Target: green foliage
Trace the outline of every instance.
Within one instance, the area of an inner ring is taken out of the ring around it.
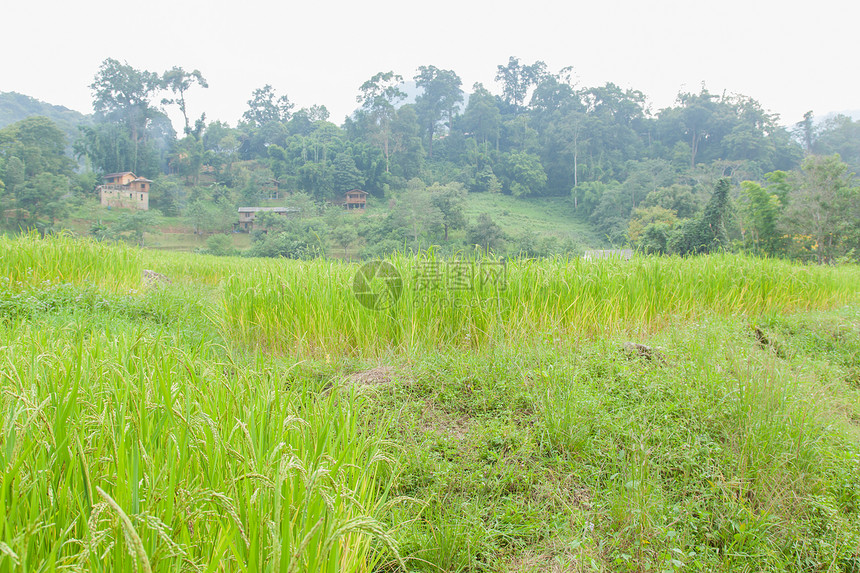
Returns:
[[[269,223],[265,223],[265,216],[261,225],[268,228],[268,232],[257,234],[251,248],[243,254],[250,257],[277,257],[307,260],[320,257],[326,255],[326,233],[323,227],[317,223],[294,219],[288,219],[281,217],[272,217]]]
[[[434,138],[440,123],[446,118],[449,131],[452,127],[454,114],[457,107],[463,100],[463,94],[460,88],[462,83],[458,75],[452,70],[441,70],[433,66],[420,66],[418,74],[414,78],[416,84],[423,91],[416,99],[416,110],[422,126],[422,132],[426,134],[428,156],[432,158]]]
[[[333,167],[334,171],[333,176],[333,185],[335,193],[343,193],[355,189],[362,189],[364,186],[364,178],[361,172],[356,166],[354,159],[349,155],[345,153],[340,153],[335,157]]]
[[[782,210],[782,205],[777,195],[771,194],[759,184],[751,181],[744,181],[741,185],[741,199],[739,207],[747,226],[744,234],[748,231],[750,235],[750,243],[754,252],[761,252],[772,256],[781,250],[782,238],[777,228],[777,222]]]
[[[140,246],[144,246],[144,240],[146,233],[155,234],[160,232],[158,228],[161,222],[161,213],[156,210],[152,209],[147,211],[139,210],[135,210],[129,213],[123,213],[112,228],[112,231],[119,236],[126,236],[134,240],[135,244]]]
[[[639,242],[645,234],[645,230],[652,226],[656,226],[649,234],[650,236],[649,241],[653,241],[663,230],[669,230],[679,220],[675,212],[664,208],[655,206],[656,207],[642,207],[635,209],[628,225],[627,235],[629,240],[635,245],[639,245]],[[645,249],[647,253],[654,250],[650,247]],[[665,248],[657,252],[665,252]]]
[[[93,107],[96,113],[96,127],[83,129],[83,140],[77,148],[79,154],[87,156],[97,171],[104,173],[111,172],[132,171],[141,176],[153,178],[157,173],[159,144],[162,151],[166,150],[169,140],[173,139],[174,133],[165,115],[151,102],[163,85],[160,76],[154,72],[136,69],[128,64],[109,58],[103,61],[90,87],[93,93]]]
[[[541,194],[548,179],[537,156],[524,152],[515,151],[506,155],[504,164],[506,187],[513,196],[520,197]]]
[[[261,88],[254,90],[252,97],[248,102],[249,109],[245,111],[242,117],[244,123],[249,126],[259,128],[272,124],[277,124],[289,120],[291,111],[294,106],[286,95],[278,96],[272,86],[268,84]]]
[[[464,212],[464,207],[466,196],[466,192],[464,186],[459,183],[451,183],[447,185],[441,185],[436,183],[428,188],[430,196],[430,204],[437,209],[438,209],[442,216],[442,224],[444,231],[444,240],[448,242],[448,234],[450,229],[458,229],[463,228],[466,224],[466,220]]]
[[[187,105],[185,97],[186,92],[195,84],[203,88],[208,88],[208,83],[199,70],[195,70],[188,72],[180,67],[174,67],[163,74],[162,81],[164,88],[172,92],[174,96],[173,98],[166,98],[162,100],[162,105],[167,105],[174,104],[178,106],[183,116],[185,122],[184,131],[185,135],[191,135],[192,132],[187,111]],[[202,124],[206,115],[204,113],[198,121]],[[196,134],[198,140],[200,134]]]
[[[672,252],[683,255],[707,253],[720,251],[728,247],[728,238],[725,229],[730,207],[729,195],[730,184],[728,179],[723,178],[718,181],[713,193],[702,214],[693,219],[686,220],[678,226],[669,239],[669,247]]]
[[[482,213],[478,217],[474,224],[469,226],[467,232],[466,243],[470,246],[475,246],[480,248],[487,252],[500,250],[505,240],[505,233],[493,220],[488,214]]]
[[[860,245],[858,241],[857,222],[860,215],[860,188],[854,186],[853,176],[838,155],[828,156],[809,156],[805,159],[799,172],[795,172],[790,180],[790,190],[785,216],[781,222],[784,230],[791,235],[808,238],[811,242],[809,250],[818,263],[826,262]]]
[[[234,256],[239,254],[237,250],[233,246],[229,235],[221,234],[216,234],[207,238],[204,254],[209,254],[217,256]]]
[[[758,101],[743,95],[717,95],[704,90],[679,94],[676,104],[651,114],[644,93],[612,84],[577,87],[570,67],[552,74],[541,61],[528,65],[513,57],[498,69],[499,95],[476,83],[464,109],[460,79],[454,71],[420,65],[414,79],[420,91],[414,103],[403,103],[402,78],[393,72],[380,72],[359,87],[358,108],[340,127],[330,122],[325,106],[315,105],[298,110],[269,85],[255,91],[237,128],[216,121],[206,125],[203,116],[192,122],[185,98],[207,83],[201,72],[175,67],[160,75],[109,58],[102,63],[91,85],[96,113],[93,124],[83,126],[73,148],[96,175],[130,170],[156,181],[165,170],[185,179],[153,187],[150,203],[168,216],[187,216],[187,206],[201,200],[240,205],[262,205],[300,191],[320,204],[339,199],[344,191],[359,187],[378,199],[381,213],[391,204],[401,203],[373,232],[356,229],[366,252],[444,242],[446,249],[454,249],[464,233],[448,231],[465,226],[456,209],[438,221],[446,202],[409,210],[400,201],[409,181],[416,178],[446,186],[457,181],[473,192],[504,193],[522,200],[535,197],[571,197],[574,210],[572,220],[559,226],[592,224],[592,245],[621,244],[648,231],[648,252],[694,252],[730,244],[764,254],[839,261],[860,251],[856,204],[850,192],[840,193],[829,235],[801,220],[811,210],[791,205],[810,204],[811,177],[795,170],[803,149]],[[16,192],[41,169],[68,176],[71,164],[57,149],[55,133],[37,137],[47,151],[43,155],[23,152],[31,145],[23,134],[0,138],[0,175],[4,218],[12,227],[34,226],[45,230],[49,218],[65,213],[50,197],[37,209],[42,220],[27,222],[29,210],[16,206]],[[843,152],[849,168],[856,163],[856,130],[850,118],[838,117],[816,124],[810,111],[798,133],[807,152]],[[701,212],[716,182],[727,173],[734,184],[750,180],[778,198],[781,206],[777,211],[758,193],[737,195],[738,217],[726,224],[727,208],[717,226],[695,223],[712,216]],[[678,225],[662,220],[642,224],[635,213],[639,207],[674,210]],[[177,105],[184,116],[185,138],[178,139],[160,105]],[[73,178],[68,187],[75,196],[88,192],[94,183]],[[522,252],[536,253],[524,228],[513,233],[523,237]],[[501,217],[493,215],[506,232],[516,217]],[[565,232],[543,232],[563,242]],[[202,211],[191,217],[199,230]],[[64,174],[50,165],[66,162]],[[77,228],[77,220],[58,223]]]
[[[444,205],[444,201],[440,201],[441,197],[434,201],[434,194],[426,189],[420,180],[414,179],[410,181],[411,187],[398,200],[390,216],[390,222],[391,226],[404,229],[411,238],[413,248],[420,249],[419,239],[435,235],[444,225],[445,215],[438,205],[440,203]]]
[[[0,207],[14,214],[13,218],[5,215],[7,222],[20,228],[34,227],[44,231],[46,218],[52,224],[67,214],[66,194],[70,191],[69,178],[73,162],[65,155],[65,135],[49,118],[35,116],[23,120],[0,130],[0,178],[4,181],[5,193],[0,196]]]

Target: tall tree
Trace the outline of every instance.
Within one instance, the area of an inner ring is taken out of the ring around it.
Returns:
[[[795,132],[799,137],[802,143],[805,153],[809,154],[813,152],[813,147],[815,143],[815,131],[813,110],[810,110],[805,113],[802,120],[795,124]]]
[[[521,64],[518,57],[510,56],[507,65],[498,65],[495,79],[502,84],[504,101],[509,105],[513,106],[515,110],[520,110],[524,107],[530,89],[539,84],[541,80],[546,74],[546,64],[541,61],[537,61],[530,65]]]
[[[488,144],[491,140],[498,149],[501,123],[501,114],[495,97],[480,83],[474,83],[473,92],[469,98],[464,114],[459,122],[463,130],[477,141],[482,144],[484,153],[488,153]]]
[[[726,226],[730,205],[729,192],[731,185],[729,178],[721,178],[716,184],[713,193],[702,214],[677,226],[670,239],[671,250],[682,255],[707,253],[728,247],[728,241]]]
[[[453,70],[441,70],[433,66],[420,66],[418,75],[414,77],[417,86],[424,90],[416,99],[416,110],[422,125],[422,129],[426,135],[429,157],[433,157],[433,139],[439,125],[446,117],[448,129],[452,127],[454,113],[458,104],[463,101],[462,83],[460,78]]]
[[[344,193],[353,189],[361,189],[364,185],[364,178],[361,172],[357,167],[353,158],[347,152],[337,154],[334,160],[333,165],[334,171],[333,175],[334,189],[336,193]]]
[[[165,72],[162,79],[164,87],[175,95],[173,98],[164,98],[161,104],[166,105],[177,104],[184,118],[184,132],[187,136],[192,132],[187,112],[185,93],[195,84],[203,88],[208,88],[208,83],[199,70],[195,70],[188,72],[180,67],[175,67]]]
[[[854,121],[851,117],[841,114],[826,119],[817,134],[815,145],[816,153],[827,155],[838,153],[840,157],[848,166],[850,171],[860,174],[860,121]]]
[[[846,240],[856,236],[858,211],[860,211],[860,190],[853,186],[853,175],[838,155],[826,156],[809,155],[803,162],[800,170],[790,178],[792,186],[782,225],[788,233],[796,237],[811,236],[814,254],[818,263],[828,262],[848,248]]]
[[[457,229],[465,226],[466,220],[464,211],[466,196],[466,191],[464,187],[461,183],[455,182],[447,185],[433,184],[428,189],[431,205],[438,209],[442,216],[441,222],[444,230],[444,240],[448,242],[449,229]]]
[[[251,98],[248,102],[249,109],[243,113],[242,119],[244,123],[252,127],[262,127],[268,124],[285,122],[289,120],[294,106],[286,95],[278,96],[272,86],[268,84],[254,91]]]
[[[152,103],[152,98],[162,87],[161,79],[157,73],[136,69],[128,64],[110,58],[102,62],[94,81],[90,86],[94,97],[93,105],[98,120],[121,124],[127,129],[134,150],[127,169],[138,171],[141,145],[146,145],[147,129],[151,122],[160,112]]]
[[[391,138],[391,125],[395,114],[396,104],[405,99],[406,95],[399,87],[403,77],[390,71],[376,74],[359,88],[361,93],[357,96],[356,101],[362,104],[361,109],[365,112],[372,127],[372,137],[382,149],[385,159],[386,173],[390,172]]]

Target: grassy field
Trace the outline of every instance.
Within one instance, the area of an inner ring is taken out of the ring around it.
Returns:
[[[466,217],[473,221],[482,213],[488,213],[500,227],[513,236],[518,236],[528,231],[538,236],[550,236],[561,240],[568,239],[585,248],[609,248],[605,238],[598,236],[585,218],[575,210],[571,201],[566,198],[555,197],[531,198],[518,198],[506,195],[483,193],[469,193],[465,210]]]
[[[61,238],[0,240],[0,572],[19,571],[860,571],[860,268],[807,266],[727,255],[621,261],[540,260],[459,262],[401,257],[389,261],[400,282],[364,274],[373,296],[354,297],[359,264],[218,258]]]

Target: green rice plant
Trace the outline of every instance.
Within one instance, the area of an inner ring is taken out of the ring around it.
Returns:
[[[760,314],[829,307],[856,299],[860,282],[860,268],[808,266],[779,261],[724,254],[690,258],[635,258],[629,261],[568,259],[507,261],[502,282],[481,281],[481,266],[502,264],[491,259],[458,263],[436,259],[432,253],[423,258],[398,256],[387,260],[398,272],[403,285],[396,303],[384,309],[366,308],[351,292],[359,266],[325,261],[266,263],[249,262],[243,272],[231,275],[224,283],[223,311],[224,329],[241,340],[276,351],[319,354],[361,351],[379,352],[389,348],[476,347],[489,344],[526,342],[535,337],[551,338],[654,330],[675,319],[694,319],[710,314],[755,316]],[[448,273],[458,264],[470,265],[472,280],[468,289],[453,289],[444,274],[428,289],[421,272],[434,264]]]
[[[349,393],[320,394],[308,385],[283,386],[283,368],[258,355],[253,363],[232,357],[214,340],[201,339],[182,322],[131,321],[108,309],[56,317],[44,314],[0,324],[0,468],[0,541],[4,542],[0,571],[62,568],[93,571],[120,570],[369,571],[383,555],[397,556],[396,543],[380,520],[397,464],[382,438],[385,422],[370,427],[361,415],[362,401]]]
[[[141,251],[121,243],[111,244],[64,235],[41,237],[36,233],[12,238],[0,235],[0,278],[5,278],[12,285],[39,285],[43,283],[67,283],[96,285],[113,290],[139,287],[142,274]]]

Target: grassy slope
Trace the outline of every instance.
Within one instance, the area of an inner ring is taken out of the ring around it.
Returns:
[[[588,222],[575,212],[571,203],[563,198],[523,199],[497,194],[474,194],[468,194],[465,210],[467,218],[472,224],[482,212],[489,214],[514,241],[528,231],[540,237],[551,236],[561,240],[570,238],[583,248],[600,248],[608,246],[605,241],[595,234]],[[146,235],[146,241],[148,248],[181,251],[192,251],[205,246],[205,239],[198,235],[180,218],[165,218],[159,232]],[[94,221],[100,220],[106,224],[114,223],[123,211],[118,209],[108,210],[93,202],[88,202],[74,210],[70,217],[62,223],[63,227],[85,235]],[[241,250],[250,246],[250,237],[246,234],[231,234],[234,247]],[[387,204],[376,202],[369,208],[377,215],[387,213]],[[465,236],[463,231],[452,231],[451,240],[460,240]],[[335,247],[331,249],[332,256],[340,256],[342,249]],[[356,247],[349,249],[350,256],[356,256]]]
[[[605,246],[605,241],[595,234],[589,223],[576,213],[571,202],[564,198],[520,199],[505,195],[484,193],[473,193],[468,195],[466,214],[471,221],[475,220],[480,213],[487,213],[507,233],[513,236],[519,236],[526,230],[541,236],[545,235],[554,236],[560,239],[571,238],[578,244],[584,247],[599,248]]]
[[[365,570],[374,560],[381,570],[398,570],[398,561],[385,542],[395,539],[408,570],[435,571],[856,570],[860,562],[860,311],[856,304],[856,267],[836,270],[818,280],[847,281],[852,304],[827,310],[837,299],[817,298],[812,310],[786,314],[779,305],[806,306],[790,289],[777,294],[765,311],[722,306],[684,318],[668,315],[648,326],[635,324],[590,335],[578,329],[540,332],[508,342],[406,346],[273,349],[254,335],[245,344],[231,337],[244,317],[224,307],[224,277],[248,273],[245,261],[55,241],[0,242],[0,364],[0,451],[5,471],[0,496],[0,571],[49,567],[53,560],[75,570],[130,570],[135,535],[153,570],[261,568],[274,562],[303,571]],[[339,316],[348,297],[348,285],[342,298],[326,295],[324,265],[260,262],[253,278],[295,282]],[[625,355],[620,343],[628,339],[663,348],[658,360]],[[167,273],[174,284],[142,287],[138,278],[143,267]],[[329,319],[307,335],[312,342],[337,323]],[[102,492],[129,516],[129,530]],[[828,290],[807,287],[808,301]],[[766,265],[745,267],[747,273],[768,272]],[[735,293],[729,283],[714,286]]]

